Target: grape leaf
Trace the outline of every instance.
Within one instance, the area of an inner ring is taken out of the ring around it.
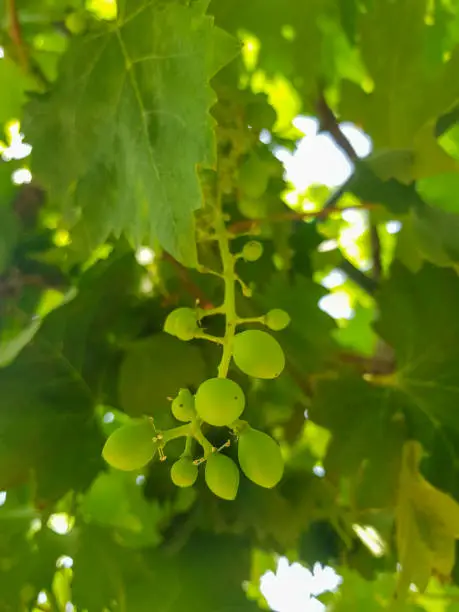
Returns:
[[[417,182],[416,189],[425,202],[441,208],[447,212],[455,213],[459,212],[459,208],[457,202],[457,195],[459,191],[459,173],[455,172],[436,175],[435,177],[430,177]]]
[[[380,507],[393,502],[402,442],[407,435],[418,437],[430,446],[440,432],[451,457],[457,456],[448,434],[449,430],[459,431],[459,422],[455,408],[459,388],[456,374],[459,361],[459,350],[454,339],[459,331],[456,313],[459,306],[459,283],[454,272],[427,265],[417,274],[411,274],[400,265],[394,265],[390,279],[383,286],[378,296],[380,318],[376,326],[378,333],[395,351],[397,369],[394,374],[384,378],[372,377],[368,382],[347,374],[320,382],[310,413],[312,420],[331,430],[332,438],[324,465],[331,475],[349,474],[359,489],[357,501],[360,505]]]
[[[37,479],[38,497],[57,497],[72,487],[79,489],[87,486],[102,465],[101,457],[102,437],[94,417],[94,410],[107,356],[104,333],[126,304],[129,288],[136,277],[137,266],[133,257],[116,253],[110,259],[95,266],[82,278],[77,297],[52,312],[44,319],[40,328],[11,364],[0,370],[0,387],[2,395],[2,406],[0,412],[0,490],[27,479],[32,469]],[[86,461],[79,461],[82,455]]]
[[[312,421],[331,430],[332,436],[324,463],[324,467],[330,478],[335,480],[343,475],[353,478],[356,493],[355,503],[361,508],[378,508],[389,506],[395,502],[398,480],[400,456],[404,435],[404,419],[400,399],[397,405],[393,396],[351,374],[344,374],[335,380],[324,380],[318,384],[313,404],[308,413]]]
[[[357,303],[355,310],[355,315],[343,326],[334,330],[333,336],[338,343],[345,347],[351,348],[365,355],[370,356],[374,355],[377,337],[371,327],[371,324],[375,315],[374,308],[370,307],[367,308]]]
[[[45,526],[38,530],[30,531],[31,521],[39,519],[39,513],[29,504],[23,501],[17,491],[10,491],[4,504],[0,508],[0,610],[18,610],[26,602],[31,606],[42,588],[50,589],[56,569],[56,560],[59,556],[72,553],[74,542],[73,534],[61,535],[54,533]]]
[[[373,581],[366,580],[357,572],[344,567],[339,569],[339,573],[343,578],[343,584],[337,593],[326,593],[318,598],[327,604],[327,609],[331,612],[346,612],[350,610],[364,610],[368,612],[381,612],[385,610],[390,610],[394,612],[425,612],[425,609],[413,603],[405,602],[398,604],[393,597],[396,586],[394,574],[385,573],[381,574]]]
[[[371,10],[360,16],[359,31],[361,38],[361,52],[374,84],[374,90],[368,95],[354,85],[346,84],[342,96],[342,111],[347,117],[364,126],[374,141],[375,148],[385,147],[413,149],[414,137],[423,125],[449,108],[459,98],[459,88],[452,75],[457,72],[459,61],[459,48],[454,49],[448,62],[444,62],[441,56],[432,56],[429,65],[425,61],[425,50],[429,34],[425,29],[426,0],[398,0],[389,4],[384,0],[374,0]]]
[[[375,174],[364,159],[355,163],[355,171],[343,187],[352,193],[363,201],[369,201],[383,204],[388,210],[398,214],[406,213],[411,208],[415,208],[423,203],[412,184],[408,185],[401,183],[394,178],[383,180]]]
[[[119,235],[124,231],[136,245],[158,239],[164,248],[187,266],[196,262],[193,213],[201,204],[201,194],[196,171],[198,163],[210,167],[214,162],[215,147],[209,109],[215,98],[207,82],[215,72],[235,55],[236,43],[221,30],[213,27],[212,18],[204,15],[206,2],[195,2],[188,7],[178,2],[163,3],[153,0],[142,5],[135,0],[128,0],[122,5],[116,26],[107,25],[99,34],[74,39],[62,61],[59,78],[50,92],[29,104],[25,130],[34,149],[32,169],[53,200],[77,211],[72,237],[72,248],[82,255],[88,254],[112,233]]]
[[[144,498],[142,490],[136,482],[136,476],[114,470],[102,473],[93,481],[83,500],[81,507],[85,515],[86,521],[98,525],[115,527],[118,542],[129,548],[139,547],[143,548],[158,545],[162,539],[159,532],[159,522],[165,518],[159,503],[155,500],[150,504]]]
[[[340,16],[333,2],[326,0],[310,0],[306,5],[299,0],[272,0],[268,3],[258,0],[247,2],[243,0],[231,1],[214,0],[210,6],[210,12],[215,15],[217,24],[231,32],[238,34],[243,30],[266,42],[260,47],[258,61],[260,68],[273,75],[279,72],[291,79],[297,78],[295,83],[303,95],[306,102],[312,110],[312,104],[308,104],[314,100],[317,93],[317,83],[322,74],[324,50],[321,27],[325,18],[338,27],[339,33]],[[292,36],[285,35],[282,25],[293,32]],[[282,15],[282,24],[279,23],[279,15]],[[335,29],[332,34],[336,36]]]
[[[279,274],[273,277],[264,294],[258,298],[258,302],[267,310],[274,307],[283,309],[290,315],[291,321],[290,325],[276,336],[283,347],[290,360],[300,372],[315,371],[320,368],[334,350],[335,345],[330,333],[335,325],[333,320],[325,313],[318,309],[317,305],[320,299],[326,292],[323,288],[297,273],[291,281],[287,280],[284,275]]]
[[[18,120],[21,119],[23,106],[26,101],[26,92],[35,89],[33,80],[13,62],[9,57],[4,58],[0,58],[0,81],[2,85],[2,94],[0,98],[0,129],[5,123],[14,119]]]
[[[142,340],[132,345],[126,353],[120,369],[119,382],[119,396],[121,404],[127,413],[133,416],[147,414],[164,419],[170,405],[168,398],[175,397],[180,388],[191,387],[197,387],[205,378],[206,368],[199,348],[182,342],[162,332]]]
[[[383,0],[376,0],[372,5],[372,10],[360,16],[361,51],[373,85],[371,93],[365,93],[358,85],[345,81],[342,88],[341,110],[344,115],[363,127],[371,135],[376,150],[382,148],[410,150],[413,156],[412,178],[420,178],[452,170],[458,166],[440,146],[435,137],[434,123],[437,117],[449,110],[459,97],[459,89],[453,75],[457,73],[459,65],[459,47],[444,49],[449,60],[445,61],[441,53],[431,53],[431,37],[434,33],[425,28],[426,0],[398,0],[389,4]],[[408,30],[403,26],[410,23]]]
[[[402,266],[398,264],[393,267],[391,277],[384,285],[378,297],[381,312],[381,316],[376,326],[377,332],[395,349],[397,369],[393,382],[395,389],[402,392],[416,408],[416,412],[424,414],[435,426],[450,427],[457,431],[459,424],[454,407],[459,389],[456,373],[459,360],[459,348],[454,339],[459,330],[459,320],[457,316],[459,305],[459,284],[456,273],[448,269],[440,269],[426,264],[418,274],[411,274]]]
[[[206,534],[195,534],[180,551],[179,555],[170,555],[166,549],[150,549],[141,554],[131,552],[115,543],[106,530],[91,528],[83,531],[79,551],[75,557],[73,591],[75,605],[91,610],[101,610],[115,598],[120,598],[126,602],[126,608],[138,612],[156,610],[160,612],[246,612],[258,610],[256,604],[248,601],[242,589],[242,582],[250,577],[250,548],[236,536],[210,536]],[[203,575],[206,579],[203,589]]]
[[[455,540],[459,538],[459,504],[448,495],[433,487],[418,471],[423,452],[422,447],[417,441],[409,441],[404,444],[402,467],[400,475],[399,491],[396,515],[396,528],[398,555],[402,568],[398,590],[401,594],[413,583],[422,591],[426,589],[430,576],[434,571],[444,579],[450,576],[455,560]]]

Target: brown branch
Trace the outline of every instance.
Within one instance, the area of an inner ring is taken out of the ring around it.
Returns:
[[[317,219],[328,217],[331,213],[338,212],[342,212],[348,210],[370,210],[378,207],[379,205],[371,203],[365,203],[359,206],[338,207],[336,206],[325,207],[321,210],[309,212],[301,212],[289,211],[268,216],[264,218],[250,219],[237,221],[228,226],[228,231],[232,234],[244,233],[264,223],[268,222],[273,223],[294,220]]]
[[[191,278],[187,269],[168,253],[164,250],[163,257],[170,262],[176,270],[186,292],[198,302],[201,308],[206,310],[214,308],[214,305],[209,301],[204,293],[196,283]]]
[[[19,21],[16,4],[15,0],[8,0],[9,28],[9,35],[16,49],[20,65],[24,70],[28,71],[29,67],[29,60],[27,48],[23,41],[20,23]]]
[[[319,118],[322,130],[329,132],[337,146],[345,153],[350,160],[354,162],[358,160],[358,156],[354,148],[348,139],[341,130],[336,117],[326,101],[324,95],[320,94],[319,98],[316,105],[317,116]]]
[[[378,282],[381,278],[382,272],[381,245],[377,226],[374,224],[370,224],[370,233],[371,249],[373,261],[372,270],[373,279]]]
[[[339,123],[333,111],[328,104],[323,93],[321,93],[316,105],[316,110],[322,129],[330,134],[336,144],[347,156],[351,162],[356,163],[359,158],[354,148],[348,139],[341,130]],[[370,235],[373,265],[373,278],[376,282],[380,280],[382,271],[381,256],[381,245],[376,225],[370,221]]]
[[[366,357],[356,353],[344,351],[341,351],[338,356],[339,359],[342,363],[354,366],[363,374],[373,374],[384,375],[393,374],[395,370],[395,362],[392,356],[380,356]]]

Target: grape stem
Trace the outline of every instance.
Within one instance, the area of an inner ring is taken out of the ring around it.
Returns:
[[[193,439],[194,439],[191,435],[187,435],[186,440],[183,456],[191,457],[192,455]]]
[[[235,298],[235,284],[237,280],[235,273],[235,258],[232,254],[229,247],[229,242],[225,222],[221,208],[219,198],[217,202],[215,221],[214,224],[221,258],[225,288],[223,308],[226,322],[222,357],[218,369],[218,377],[223,378],[227,377],[229,367],[233,351],[233,345],[235,332],[238,318],[236,313]]]
[[[237,319],[237,324],[240,325],[251,323],[257,323],[264,324],[265,322],[265,315],[264,315],[256,317],[240,318]]]
[[[194,420],[187,424],[172,428],[158,433],[155,438],[158,447],[162,449],[169,441],[182,437],[186,437],[186,442],[184,454],[190,454],[192,442],[193,438],[198,442],[203,449],[205,457],[206,457],[213,452],[213,447],[201,431],[201,420],[197,416]]]
[[[201,421],[198,417],[191,422],[189,426],[190,428],[191,434],[197,441],[203,449],[205,457],[209,456],[213,451],[213,447],[211,443],[207,439],[202,432],[201,427]]]
[[[199,332],[194,335],[195,340],[196,339],[203,339],[217,344],[224,345],[224,339],[219,337],[207,334],[203,332]]]

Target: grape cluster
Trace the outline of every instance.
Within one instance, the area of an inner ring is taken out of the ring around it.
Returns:
[[[211,341],[222,347],[222,355],[216,376],[203,381],[194,394],[188,389],[180,389],[171,403],[171,411],[179,426],[157,433],[150,419],[136,420],[119,428],[108,438],[103,451],[104,458],[113,467],[123,470],[138,470],[147,464],[157,451],[161,460],[166,460],[164,449],[169,440],[185,437],[185,448],[179,459],[172,464],[170,471],[171,480],[178,487],[192,487],[198,479],[199,465],[204,464],[204,476],[207,487],[215,495],[225,500],[234,500],[237,494],[241,471],[250,480],[261,487],[273,488],[283,476],[284,464],[280,447],[274,439],[264,432],[254,429],[247,421],[241,420],[246,406],[245,394],[240,385],[227,376],[232,363],[243,373],[255,379],[276,379],[285,368],[285,355],[277,339],[266,330],[279,331],[289,326],[290,318],[286,311],[276,308],[259,317],[241,318],[236,314],[235,287],[240,285],[244,296],[250,297],[251,291],[236,274],[237,261],[255,262],[263,256],[263,245],[257,240],[248,240],[239,253],[233,254],[228,246],[231,236],[227,230],[221,206],[216,206],[208,217],[212,232],[206,237],[218,243],[222,267],[221,271],[210,271],[223,279],[225,287],[224,304],[212,310],[184,307],[175,308],[167,317],[164,326],[165,332],[184,341],[199,339]],[[237,462],[223,452],[231,443],[231,439],[220,448],[214,448],[205,435],[209,427],[226,427],[237,442]],[[259,162],[255,157],[250,157],[240,169],[238,179],[243,191],[255,199],[266,186],[261,184],[249,193],[248,184],[253,183],[254,169]],[[202,320],[217,314],[226,316],[225,336],[219,337],[208,334],[202,325]],[[239,330],[240,326],[252,323],[265,328]],[[196,453],[196,444],[202,449]]]

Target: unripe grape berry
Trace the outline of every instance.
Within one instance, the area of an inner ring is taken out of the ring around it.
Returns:
[[[146,465],[153,457],[155,450],[155,445],[153,441],[154,433],[151,423],[147,420],[137,419],[117,429],[110,435],[105,444],[102,453],[103,458],[113,467],[120,470],[129,471],[140,469]]]
[[[198,388],[195,398],[195,409],[199,416],[206,422],[214,426],[227,426],[240,417],[245,407],[245,396],[240,386],[232,380],[224,378],[214,378],[204,381]]]
[[[275,440],[265,433],[249,427],[240,434],[238,445],[238,458],[240,466],[245,475],[257,485],[267,488],[272,488],[281,480],[284,469],[284,463],[280,448]]]
[[[258,260],[261,256],[263,252],[263,248],[262,244],[258,241],[248,241],[244,246],[242,250],[242,256],[246,261],[253,262]]]
[[[233,352],[233,359],[242,372],[254,378],[267,379],[277,378],[283,370],[285,366],[285,356],[282,348],[275,338],[266,332],[259,330],[247,330],[237,334],[234,339]]]
[[[289,314],[285,311],[281,309],[271,309],[265,316],[265,323],[271,330],[275,331],[279,331],[285,329],[289,325],[291,320]]]
[[[65,19],[65,25],[69,32],[76,35],[81,34],[87,29],[87,20],[84,14],[77,12],[71,12]]]
[[[188,389],[180,389],[180,390],[176,398],[172,401],[171,410],[174,417],[178,420],[184,422],[188,422],[192,420],[195,415],[194,402],[194,397]]]
[[[171,478],[174,484],[179,487],[191,487],[195,482],[198,475],[198,469],[190,457],[182,457],[172,465],[170,473],[171,474]]]
[[[197,314],[195,310],[185,307],[174,309],[167,317],[164,326],[164,330],[165,332],[177,337],[181,340],[188,341],[194,338],[196,333],[199,329],[197,321]]]
[[[240,476],[239,469],[233,460],[226,456],[218,453],[215,453],[207,459],[205,470],[205,477],[206,483],[210,490],[217,496],[226,500],[234,500],[237,494]]]
[[[238,176],[238,184],[241,191],[245,197],[256,199],[262,196],[265,192],[267,188],[269,180],[269,166],[255,155],[252,155],[243,162],[239,169]]]

